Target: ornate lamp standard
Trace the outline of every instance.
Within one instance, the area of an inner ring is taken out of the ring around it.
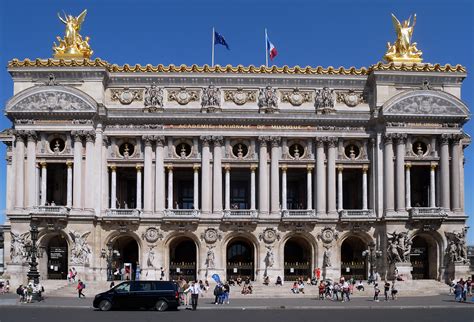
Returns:
[[[376,271],[376,259],[382,256],[382,252],[380,250],[376,250],[376,246],[374,242],[373,241],[369,243],[368,248],[368,249],[363,251],[362,254],[363,257],[367,258],[368,261],[370,265],[370,270],[369,283],[370,283],[375,280],[374,277],[374,271]]]
[[[38,264],[36,254],[37,256],[37,249],[36,244],[38,237],[38,226],[36,222],[32,220],[30,223],[30,228],[31,244],[26,247],[28,249],[26,249],[30,256],[30,261],[29,263],[30,267],[28,272],[27,275],[29,281],[33,280],[34,284],[38,284],[40,275],[37,269]]]
[[[108,242],[106,246],[107,246],[107,251],[106,249],[102,249],[101,252],[101,257],[106,259],[107,267],[107,281],[113,281],[112,262],[114,254],[113,250],[112,243]]]

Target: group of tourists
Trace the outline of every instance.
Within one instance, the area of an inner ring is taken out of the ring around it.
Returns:
[[[395,280],[394,280],[391,285],[390,282],[386,281],[385,282],[383,286],[384,291],[384,295],[385,301],[389,301],[389,299],[396,300],[397,298],[398,291],[395,287]],[[378,283],[374,283],[374,295],[373,299],[375,302],[379,302],[379,295],[381,291],[380,287],[379,287]]]
[[[40,283],[36,284],[31,281],[27,285],[23,285],[21,284],[16,290],[16,292],[19,297],[20,304],[21,303],[31,303],[33,302],[34,294],[37,294],[36,300],[40,301],[43,299],[42,294],[44,292],[44,288]]]
[[[10,289],[10,284],[9,280],[0,280],[0,294],[2,294],[9,293]]]
[[[350,301],[350,296],[353,292],[354,287],[355,283],[355,279],[352,278],[347,282],[343,276],[338,280],[340,281],[321,280],[318,285],[319,295],[319,300],[324,300],[326,299],[336,301]],[[361,280],[358,284],[361,285]]]
[[[467,296],[472,296],[472,280],[470,276],[466,281],[462,277],[457,283],[453,281],[450,284],[450,294],[453,293],[457,302],[466,302],[467,300]]]

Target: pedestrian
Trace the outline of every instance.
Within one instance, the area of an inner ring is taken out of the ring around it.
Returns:
[[[397,295],[398,291],[395,287],[395,281],[392,282],[391,292],[392,300],[396,300],[397,299]]]
[[[325,286],[323,281],[322,280],[319,284],[318,288],[319,290],[319,300],[324,300],[324,295],[326,287],[327,286]]]
[[[191,293],[191,298],[192,310],[196,310],[198,303],[199,294],[202,294],[201,288],[199,286],[196,281],[192,281],[190,286],[185,290],[186,293],[189,292]]]
[[[85,298],[85,294],[84,296],[83,291],[84,290],[86,286],[79,278],[77,288],[78,293],[78,297],[81,298],[81,296]]]
[[[380,291],[379,286],[378,288],[378,283],[374,283],[374,298],[373,298],[375,302],[379,302],[379,298],[378,298]]]
[[[4,288],[4,293],[9,293],[10,289],[10,284],[9,280],[6,280]]]
[[[26,302],[28,303],[32,303],[34,288],[33,289],[33,284],[30,282],[27,287],[26,294],[27,294],[26,298]]]
[[[229,304],[230,304],[230,284],[227,282],[226,282],[223,287],[224,295],[223,302]]]
[[[462,297],[463,287],[461,283],[462,282],[458,282],[455,286],[454,288],[454,292],[455,300],[459,302],[463,301],[462,300]]]
[[[281,276],[277,276],[276,282],[275,285],[280,286],[284,285],[282,284],[282,280]]]
[[[165,273],[163,267],[160,267],[160,280],[163,280],[165,276]]]
[[[467,294],[468,296],[472,296],[472,282],[471,277],[469,277],[466,282],[467,286]],[[8,284],[8,281],[7,282]]]
[[[389,299],[390,283],[387,281],[385,281],[384,288],[385,301],[388,301]]]
[[[77,271],[76,271],[75,267],[72,267],[72,281],[75,282],[76,282]]]
[[[22,284],[21,283],[17,289],[16,288],[16,293],[19,297],[19,302],[21,303],[25,301],[24,292],[24,288]]]
[[[350,301],[350,287],[348,282],[346,281],[344,281],[342,285],[342,301],[345,301],[344,296],[346,297],[347,301]]]
[[[358,291],[363,291],[365,290],[364,288],[364,284],[363,286],[362,280],[360,280],[356,287]]]
[[[321,277],[321,269],[318,267],[316,270],[316,279],[319,281]]]
[[[339,292],[341,291],[341,287],[339,283],[335,282],[333,288],[333,300],[339,301]],[[343,300],[343,298],[340,299]]]

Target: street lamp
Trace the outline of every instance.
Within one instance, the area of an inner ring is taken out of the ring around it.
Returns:
[[[38,264],[36,254],[37,256],[37,249],[36,244],[38,237],[38,226],[35,221],[32,220],[30,223],[30,228],[31,244],[27,245],[27,252],[29,253],[30,261],[29,263],[30,267],[28,272],[27,275],[29,281],[33,280],[34,284],[39,284],[39,279],[40,275],[37,268]]]
[[[368,261],[370,265],[370,269],[369,284],[373,281],[375,281],[374,276],[374,272],[376,269],[376,259],[382,256],[382,252],[380,250],[376,250],[376,246],[374,242],[373,241],[369,243],[368,248],[368,249],[363,251],[362,254],[363,257],[367,258]]]
[[[114,254],[113,250],[112,243],[108,242],[106,246],[107,246],[107,250],[103,249],[101,251],[101,257],[106,259],[107,267],[107,281],[113,281],[112,262]]]

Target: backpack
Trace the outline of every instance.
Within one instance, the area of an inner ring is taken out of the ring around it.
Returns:
[[[23,289],[20,287],[19,286],[16,290],[16,294],[20,296],[23,295]]]
[[[86,284],[84,283],[82,283],[82,289],[85,289],[86,288]]]

